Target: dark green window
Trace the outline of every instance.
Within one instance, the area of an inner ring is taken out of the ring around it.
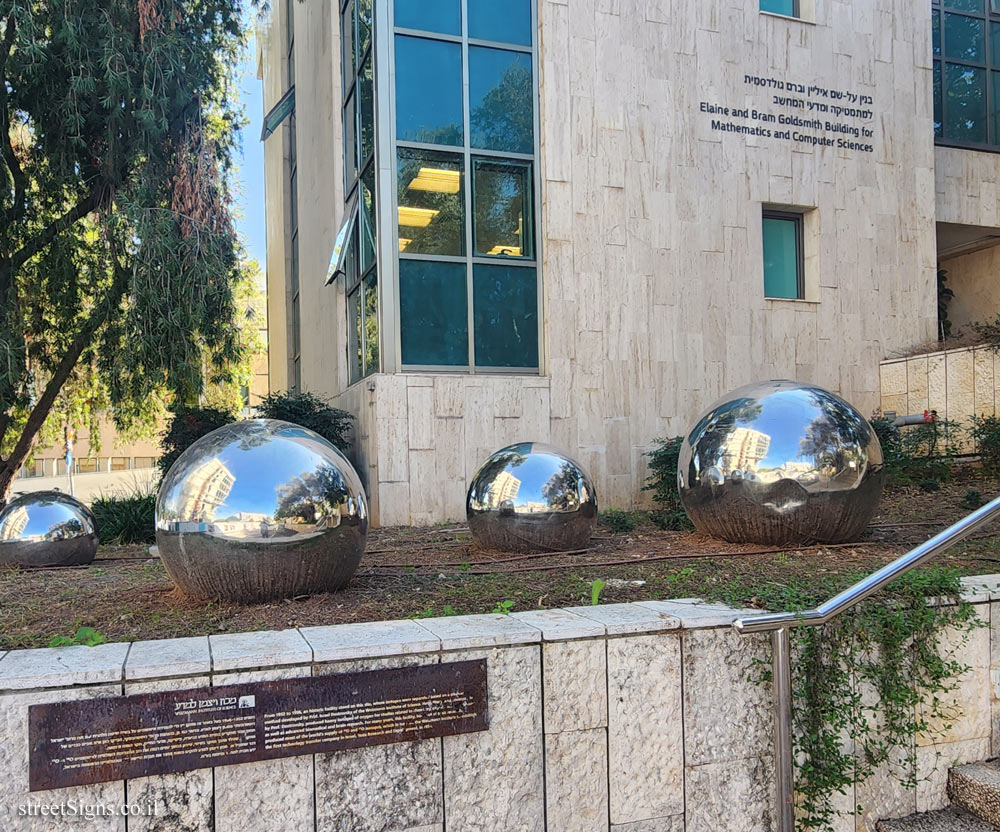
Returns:
[[[934,131],[937,143],[972,148],[1000,147],[1000,17],[1000,2],[996,0],[932,0],[933,58]]]
[[[803,265],[803,229],[802,214],[764,210],[762,220],[763,242],[764,288],[765,298],[800,299],[804,297]]]
[[[395,133],[400,337],[400,356],[403,369],[453,368],[474,372],[506,371],[537,372],[539,365],[539,277],[535,218],[537,110],[534,0],[394,0]]]
[[[341,260],[347,304],[347,344],[349,379],[352,384],[370,373],[379,371],[378,280],[376,219],[377,215],[375,153],[375,53],[372,34],[373,0],[347,0],[341,3],[341,28],[343,91],[345,224],[347,235]]]
[[[777,14],[795,17],[799,17],[799,0],[760,0],[760,10]]]

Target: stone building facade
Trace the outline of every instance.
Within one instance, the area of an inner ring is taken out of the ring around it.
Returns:
[[[908,0],[640,0],[349,0],[340,3],[276,0],[261,40],[260,69],[267,109],[293,90],[294,111],[274,110],[266,142],[271,389],[299,388],[325,394],[358,417],[354,454],[379,524],[428,523],[463,518],[465,490],[474,470],[489,453],[516,440],[550,441],[576,457],[594,477],[603,507],[641,505],[646,453],[655,437],[680,435],[712,401],[734,387],[764,378],[789,377],[826,386],[870,414],[880,403],[879,361],[937,337],[936,271],[942,234],[961,256],[985,244],[1000,221],[1000,157],[989,151],[993,130],[957,135],[976,115],[959,98],[979,77],[976,46],[939,33],[1000,25],[1000,14],[917,8]],[[965,271],[978,286],[989,266]]]

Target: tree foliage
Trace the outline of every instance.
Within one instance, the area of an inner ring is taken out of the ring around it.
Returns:
[[[148,421],[166,392],[187,403],[197,398],[206,382],[227,382],[249,349],[236,325],[239,288],[245,277],[230,213],[230,175],[240,116],[231,76],[243,46],[240,0],[0,0],[0,503],[51,414],[75,409],[76,419],[107,405],[121,429]]]

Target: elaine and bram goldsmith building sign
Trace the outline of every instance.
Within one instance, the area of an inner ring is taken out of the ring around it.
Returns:
[[[874,130],[870,125],[874,116],[872,96],[843,89],[834,89],[768,77],[744,75],[744,84],[768,94],[769,98],[759,106],[735,106],[701,100],[699,111],[711,116],[710,127],[714,131],[760,137],[819,147],[833,147],[859,153],[873,153]]]
[[[485,659],[422,666],[137,695],[35,705],[29,708],[29,787],[30,791],[74,786],[233,764],[483,731],[488,727]]]

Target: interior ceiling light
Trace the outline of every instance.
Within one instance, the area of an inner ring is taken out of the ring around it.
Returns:
[[[398,206],[398,224],[401,226],[423,228],[427,227],[434,218],[440,213],[439,210],[423,208],[404,206]]]
[[[496,245],[486,253],[489,255],[497,255],[520,256],[522,252],[519,246]]]
[[[414,241],[412,239],[404,238],[399,238],[399,251],[402,252]]]
[[[450,194],[457,194],[460,189],[460,171],[422,167],[417,176],[409,184],[408,189]]]

